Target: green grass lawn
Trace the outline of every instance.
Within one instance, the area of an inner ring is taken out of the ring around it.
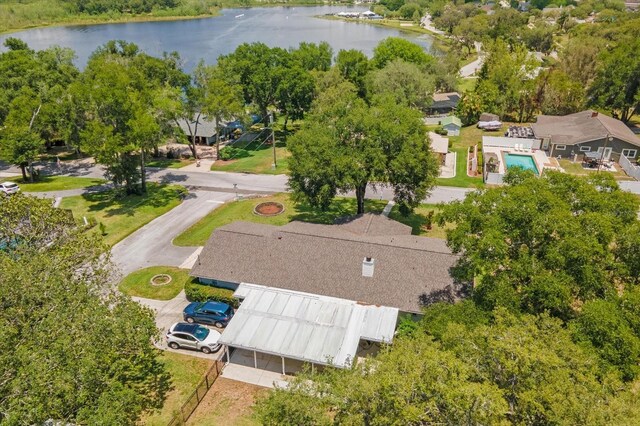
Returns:
[[[162,355],[162,361],[165,365],[171,376],[172,389],[167,396],[163,406],[159,411],[148,413],[140,420],[140,424],[148,426],[166,426],[171,419],[174,413],[178,411],[187,400],[213,363],[210,359],[201,358],[165,351]]]
[[[436,184],[442,186],[449,186],[471,188],[479,188],[483,186],[483,181],[481,176],[477,177],[472,177],[467,175],[466,165],[467,159],[467,147],[456,146],[454,145],[450,150],[457,153],[456,164],[456,176],[452,178],[437,178]]]
[[[195,162],[192,160],[177,159],[157,158],[151,158],[146,164],[147,167],[166,168],[177,169],[189,165]]]
[[[119,285],[119,290],[128,295],[159,300],[170,300],[177,296],[184,287],[185,283],[191,279],[188,270],[165,266],[157,266],[139,270],[132,273],[125,277]],[[167,285],[155,286],[151,284],[151,279],[157,274],[164,274],[169,275],[172,279]]]
[[[273,161],[273,150],[272,145],[265,144],[261,145],[256,142],[246,145],[237,144],[232,146],[239,148],[247,149],[252,154],[248,157],[225,161],[217,161],[211,166],[211,171],[239,172],[245,173],[268,174],[288,174],[288,158],[290,154],[286,147],[285,143],[281,141],[277,141],[276,146],[276,156],[277,166],[274,170],[272,167]]]
[[[452,147],[450,150],[457,153],[456,166],[456,176],[453,178],[437,178],[437,185],[461,187],[480,188],[484,186],[482,176],[473,177],[469,177],[466,170],[467,160],[467,148],[478,144],[480,149],[482,145],[482,136],[499,136],[503,134],[500,131],[496,132],[486,132],[473,125],[461,128],[460,136],[449,137]],[[480,152],[479,164],[483,163]],[[505,123],[505,126],[509,124]]]
[[[405,217],[401,215],[397,206],[394,206],[389,216],[391,218],[412,227],[412,234],[417,235],[435,238],[445,239],[448,226],[447,224],[443,227],[438,226],[435,220],[435,216],[442,210],[437,205],[431,204],[420,204],[414,211],[414,212]],[[433,212],[432,223],[431,229],[427,229],[428,216],[429,212]]]
[[[235,221],[245,221],[277,225],[283,225],[293,220],[299,220],[308,222],[329,224],[334,223],[336,218],[355,214],[357,209],[355,198],[336,198],[327,211],[321,211],[304,204],[297,204],[292,201],[288,194],[278,194],[270,197],[244,200],[228,203],[213,211],[176,238],[173,243],[179,246],[203,246],[213,231],[217,228]],[[285,211],[280,215],[269,217],[265,217],[254,214],[253,210],[256,205],[268,201],[276,201],[282,203],[285,207]],[[386,201],[372,200],[366,200],[365,205],[367,212],[381,212],[387,203]]]
[[[105,230],[104,240],[106,244],[112,246],[142,226],[180,204],[181,200],[182,187],[174,185],[162,185],[149,183],[147,195],[133,195],[117,197],[113,190],[96,193],[89,193],[77,196],[63,198],[60,208],[71,209],[78,223],[83,223],[83,217],[104,224]],[[99,230],[99,226],[93,229]]]
[[[25,192],[39,192],[56,191],[85,188],[103,184],[107,181],[103,179],[66,176],[40,176],[36,182],[32,183],[28,181],[23,181],[22,177],[8,178],[1,178],[0,181],[11,181],[20,185],[20,189]]]
[[[460,78],[458,81],[458,91],[463,93],[466,92],[472,92],[475,88],[478,79],[476,78]]]

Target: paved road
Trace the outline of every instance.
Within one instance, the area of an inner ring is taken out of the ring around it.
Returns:
[[[136,270],[147,267],[164,265],[179,267],[198,247],[178,247],[173,245],[172,240],[186,229],[211,211],[225,202],[234,198],[234,194],[208,191],[196,191],[191,193],[187,199],[178,206],[147,224],[117,244],[112,249],[112,259],[125,276]]]
[[[470,78],[476,75],[482,66],[484,60],[484,56],[479,56],[477,59],[470,63],[461,67],[460,72],[459,70],[460,77],[465,78]]]
[[[184,171],[177,169],[163,169],[149,168],[148,177],[150,181],[179,184],[198,191],[209,191],[244,194],[287,192],[288,188],[286,175],[266,175],[239,173],[200,171]],[[48,173],[75,176],[104,178],[104,172],[103,167],[84,161],[74,166],[66,165],[60,169],[52,168]],[[463,199],[465,195],[471,189],[441,186],[435,188],[425,202],[430,203],[448,202]],[[372,187],[368,187],[366,198],[389,200],[393,199],[393,192],[389,187],[377,191]],[[55,198],[83,194],[83,189],[59,191],[44,193],[33,193],[34,195],[45,196]],[[14,173],[19,174],[19,169],[5,166],[1,168],[4,173]],[[89,189],[90,191],[103,189],[103,186]],[[346,195],[353,196],[352,192]]]

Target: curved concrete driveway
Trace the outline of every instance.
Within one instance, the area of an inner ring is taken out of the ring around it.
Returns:
[[[172,244],[172,240],[190,226],[220,205],[234,198],[234,194],[206,191],[194,191],[180,205],[145,225],[117,244],[112,249],[112,259],[125,276],[136,270],[147,267],[164,265],[179,267],[198,247],[177,247]]]

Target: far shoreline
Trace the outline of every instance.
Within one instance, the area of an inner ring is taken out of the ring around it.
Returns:
[[[229,9],[245,9],[262,8],[285,7],[306,7],[333,6],[340,3],[318,1],[315,3],[277,3],[261,4],[257,3],[249,6],[239,6],[221,7],[217,8],[208,14],[194,15],[167,15],[163,16],[151,15],[123,15],[117,18],[99,15],[93,16],[87,15],[71,17],[67,20],[36,24],[0,31],[0,35],[7,35],[32,30],[65,26],[76,26],[99,25],[169,21],[175,21],[205,19],[220,16],[222,10]]]

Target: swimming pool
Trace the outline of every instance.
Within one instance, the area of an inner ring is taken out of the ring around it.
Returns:
[[[535,162],[531,155],[522,155],[506,153],[505,156],[505,161],[507,169],[513,167],[520,167],[526,170],[532,170],[538,175],[540,174]]]

